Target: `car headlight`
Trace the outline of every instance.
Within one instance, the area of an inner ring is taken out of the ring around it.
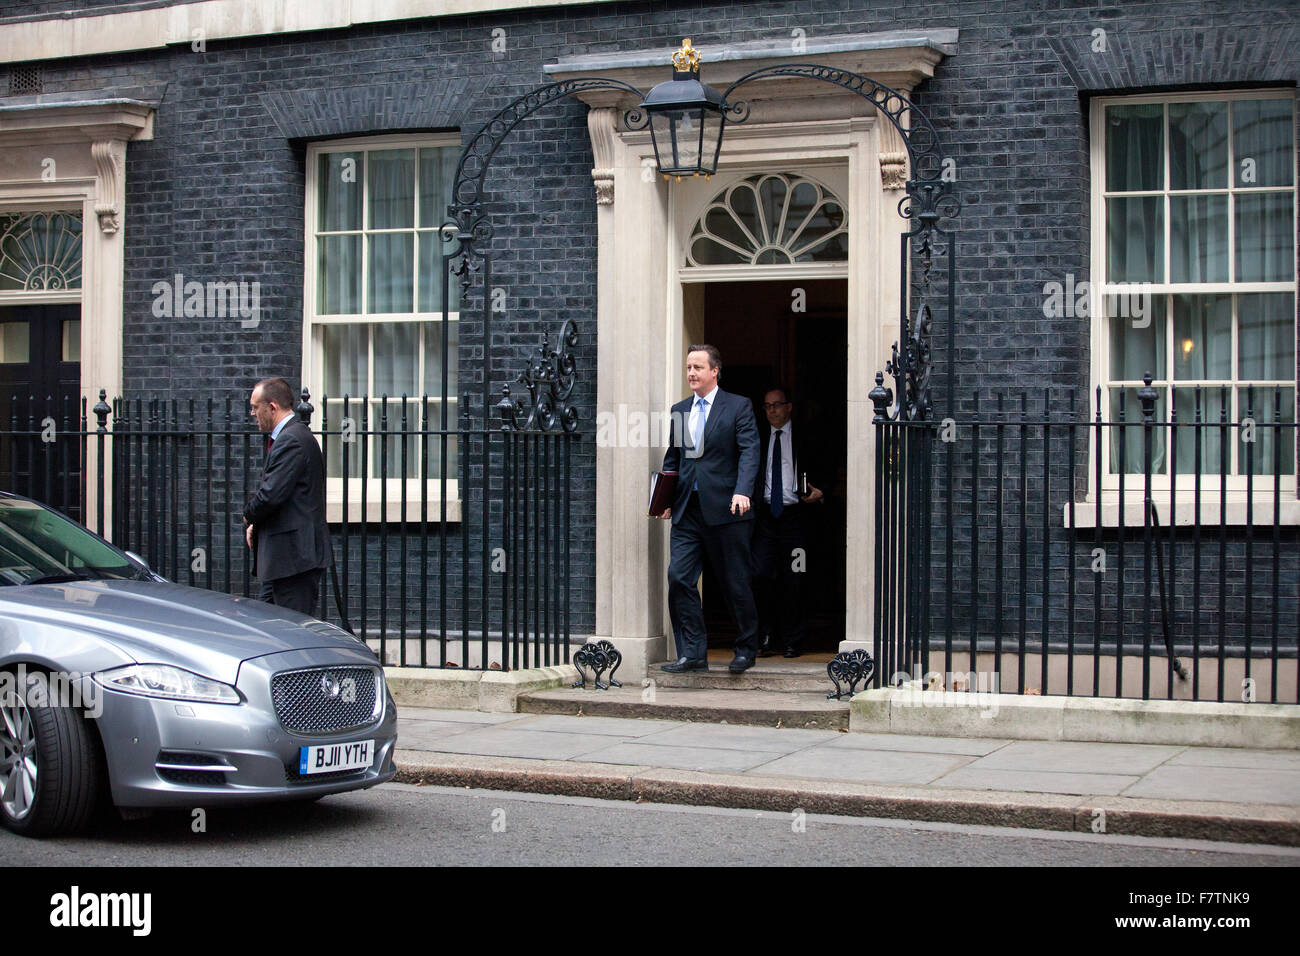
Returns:
[[[210,703],[240,704],[240,697],[235,688],[227,684],[209,679],[177,667],[159,664],[132,664],[93,674],[95,681],[105,688],[143,696]]]

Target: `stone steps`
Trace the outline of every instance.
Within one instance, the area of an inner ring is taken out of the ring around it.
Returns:
[[[680,674],[665,673],[654,665],[649,676],[659,688],[696,688],[716,690],[819,691],[825,693],[834,689],[827,676],[825,663],[804,663],[793,661],[760,660],[753,668],[739,674],[733,674],[728,671],[726,661],[710,661],[710,671],[692,671]]]
[[[587,688],[566,688],[523,694],[518,701],[519,711],[525,713],[624,717],[810,729],[848,729],[849,701],[826,700],[826,690],[719,689],[708,686],[670,687],[657,683],[646,687],[632,685],[606,690]]]

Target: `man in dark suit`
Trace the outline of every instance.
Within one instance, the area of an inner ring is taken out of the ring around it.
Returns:
[[[807,508],[821,501],[824,494],[805,477],[817,470],[801,427],[797,432],[792,421],[793,404],[784,388],[772,388],[764,395],[764,411],[770,430],[761,443],[760,469],[753,493],[757,518],[753,544],[753,575],[761,639],[759,656],[770,656],[780,647],[788,659],[801,655],[804,629],[803,581],[807,562],[806,534]]]
[[[260,431],[268,436],[262,481],[245,508],[246,540],[253,553],[253,571],[260,581],[259,599],[307,614],[315,614],[323,570],[333,563],[326,522],[324,466],[321,450],[308,426],[294,416],[292,393],[285,379],[271,378],[257,382],[250,397],[250,414],[256,419]]]
[[[672,519],[669,578],[669,610],[680,659],[662,667],[672,673],[708,669],[705,622],[697,587],[705,554],[716,573],[738,626],[735,656],[728,669],[739,674],[753,665],[757,652],[757,619],[750,583],[750,544],[753,522],[750,500],[757,473],[759,453],[757,429],[751,401],[719,389],[720,353],[712,345],[690,345],[685,373],[694,396],[674,405],[670,419],[670,443],[663,462],[663,471],[676,471],[679,475],[672,507],[659,516]]]

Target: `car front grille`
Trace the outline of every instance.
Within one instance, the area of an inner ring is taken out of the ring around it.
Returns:
[[[346,666],[315,668],[274,674],[271,683],[272,697],[277,716],[285,729],[293,733],[317,735],[347,732],[372,724],[379,716],[381,708],[381,685],[376,668]]]

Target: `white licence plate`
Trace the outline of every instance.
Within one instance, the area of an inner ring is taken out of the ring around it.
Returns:
[[[374,751],[374,740],[366,740],[348,743],[310,746],[300,747],[299,773],[303,775],[321,773],[327,773],[368,768],[373,761]]]

